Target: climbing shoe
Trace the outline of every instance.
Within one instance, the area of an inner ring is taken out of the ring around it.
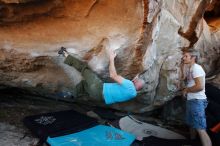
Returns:
[[[66,48],[65,47],[61,47],[59,51],[58,52],[59,55],[63,55],[64,57],[64,51],[67,52]]]

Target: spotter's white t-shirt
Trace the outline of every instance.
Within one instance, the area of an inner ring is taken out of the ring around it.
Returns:
[[[198,92],[192,93],[187,93],[187,100],[196,99],[205,99],[207,98],[205,94],[205,72],[201,66],[195,63],[195,64],[191,66],[191,67],[187,73],[187,87],[191,87],[195,85],[195,83],[194,78],[201,77],[202,77],[202,85],[204,88],[203,90]]]

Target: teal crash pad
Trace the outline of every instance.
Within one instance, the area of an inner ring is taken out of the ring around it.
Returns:
[[[130,146],[133,141],[135,140],[135,136],[131,134],[126,132],[109,126],[99,125],[94,127],[93,127],[79,132],[63,136],[55,137],[52,138],[50,137],[47,138],[47,143],[51,145],[52,146]]]

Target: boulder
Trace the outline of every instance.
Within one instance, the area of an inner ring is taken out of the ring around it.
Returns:
[[[32,0],[1,0],[0,5],[0,71],[1,77],[0,82],[1,88],[10,86],[22,88],[44,96],[51,96],[58,92],[71,92],[72,88],[81,80],[81,76],[75,69],[70,67],[63,63],[64,58],[56,53],[62,45],[77,58],[88,63],[91,69],[99,75],[104,80],[108,80],[109,76],[108,69],[108,59],[106,51],[111,48],[117,51],[117,56],[115,64],[119,74],[131,80],[137,74],[141,72],[146,84],[143,89],[134,100],[123,103],[111,105],[110,107],[121,110],[139,113],[149,111],[164,105],[168,101],[172,100],[175,96],[179,94],[180,86],[180,69],[179,67],[182,55],[182,51],[191,47],[199,51],[201,55],[200,62],[208,75],[212,75],[220,66],[219,62],[220,50],[220,14],[218,10],[219,4],[217,0],[178,0],[180,1],[172,0],[167,1],[161,0],[131,0],[127,1],[121,0],[104,0],[106,1],[92,0],[75,1],[69,0],[52,0],[48,1]],[[95,101],[89,103],[96,105]],[[93,99],[87,97],[88,101]]]

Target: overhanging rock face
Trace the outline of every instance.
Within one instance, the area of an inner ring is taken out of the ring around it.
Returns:
[[[57,55],[57,50],[62,46],[67,47],[70,52],[76,57],[87,62],[92,69],[104,80],[108,80],[108,62],[106,51],[111,48],[117,50],[116,66],[118,73],[127,78],[132,79],[136,74],[144,72],[143,76],[146,83],[144,88],[138,97],[131,101],[113,105],[110,107],[122,110],[136,112],[143,112],[151,110],[163,104],[178,94],[180,81],[180,71],[179,66],[182,55],[182,50],[192,47],[199,50],[201,54],[201,62],[207,74],[213,74],[219,66],[220,46],[220,36],[219,13],[216,9],[219,4],[216,0],[211,2],[203,0],[198,1],[186,0],[177,1],[173,0],[166,1],[162,0],[157,1],[153,0],[86,0],[81,1],[77,0],[48,0],[46,1],[37,0],[33,1],[0,1],[0,71],[1,77],[0,82],[2,86],[10,86],[24,88],[41,95],[51,96],[58,92],[71,92],[72,88],[81,80],[81,76],[75,69],[63,64],[63,57]],[[206,19],[203,18],[205,11],[209,12]],[[94,103],[91,98],[86,98]]]
[[[18,3],[25,3],[35,1],[41,1],[39,0],[0,0],[1,3],[11,4]]]

